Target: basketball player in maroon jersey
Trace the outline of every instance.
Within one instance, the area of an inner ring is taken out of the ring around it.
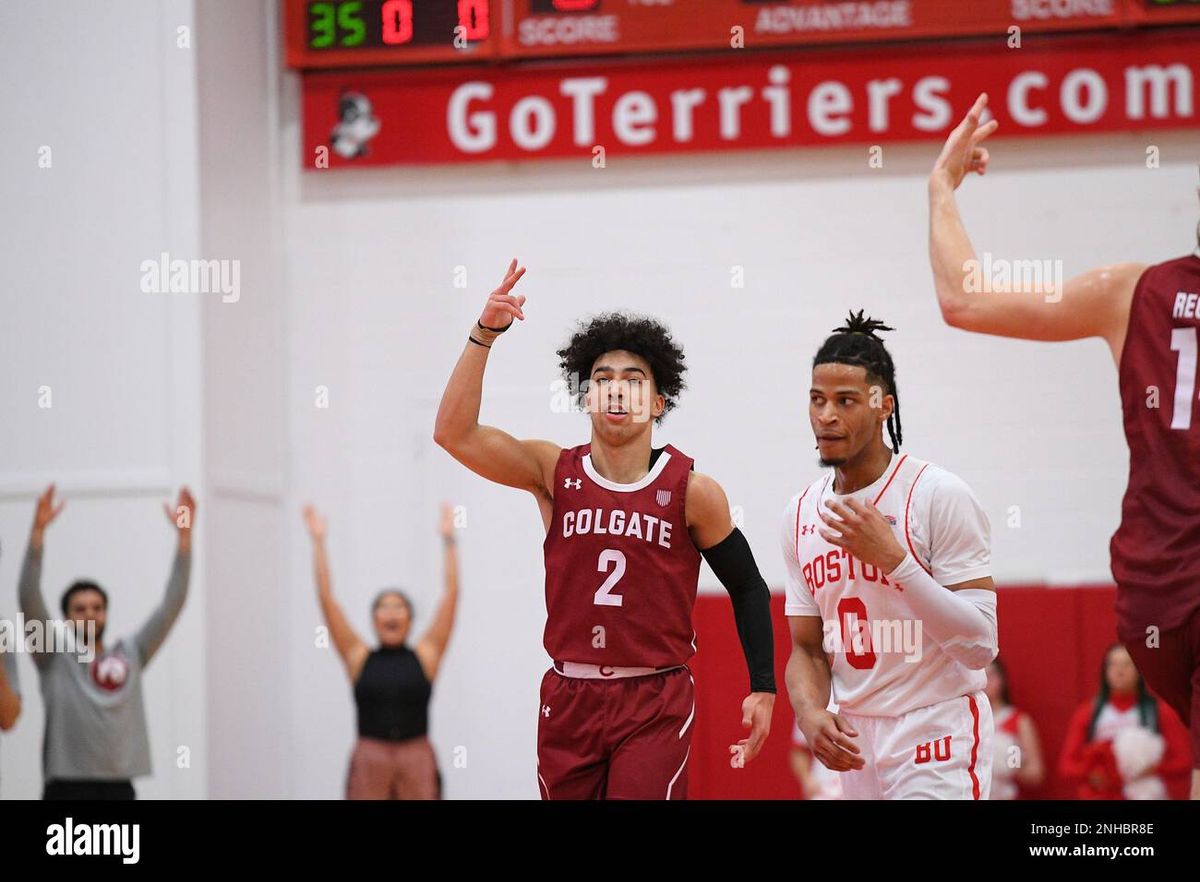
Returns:
[[[1200,252],[1154,265],[1122,263],[1099,267],[1067,281],[1058,292],[1008,290],[968,294],[966,269],[976,257],[957,209],[954,192],[970,172],[984,174],[990,157],[981,143],[999,126],[995,120],[979,125],[988,98],[984,93],[948,139],[929,179],[931,258],[939,303],[946,323],[965,330],[1030,340],[1058,341],[1100,337],[1108,344],[1118,369],[1125,432],[1130,451],[1130,473],[1119,526],[1110,543],[1112,571],[1117,587],[1118,634],[1148,683],[1177,712],[1190,730],[1193,756],[1192,798],[1200,800],[1200,411],[1197,407],[1197,356],[1200,340]]]
[[[769,593],[743,535],[732,525],[727,497],[717,481],[693,470],[693,460],[673,446],[651,448],[651,426],[673,407],[683,386],[684,355],[663,326],[652,319],[618,313],[601,314],[582,325],[559,354],[562,371],[591,419],[591,443],[566,449],[548,440],[519,440],[501,430],[478,423],[484,371],[491,346],[523,314],[524,297],[509,293],[525,271],[513,261],[474,325],[442,398],[433,435],[436,442],[481,477],[534,494],[546,529],[545,554],[547,619],[543,643],[554,664],[542,679],[537,746],[539,790],[543,799],[682,799],[687,795],[687,766],[694,713],[694,684],[686,663],[695,651],[692,613],[702,555],[729,592],[751,679],[751,692],[741,706],[749,737],[730,747],[735,767],[755,757],[769,731],[775,688]]]

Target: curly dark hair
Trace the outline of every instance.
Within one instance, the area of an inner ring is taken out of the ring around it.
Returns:
[[[577,402],[582,404],[586,396],[587,385],[582,381],[589,380],[594,362],[606,352],[624,350],[642,357],[649,364],[656,387],[665,400],[663,412],[655,420],[659,423],[675,405],[678,397],[685,387],[684,377],[686,367],[683,349],[675,342],[667,328],[660,322],[647,316],[621,312],[607,312],[581,322],[565,347],[558,350],[561,370]]]

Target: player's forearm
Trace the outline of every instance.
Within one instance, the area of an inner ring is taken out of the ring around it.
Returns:
[[[794,646],[787,664],[785,676],[790,701],[797,719],[801,720],[808,714],[814,711],[826,709],[829,705],[831,686],[831,670],[822,652],[819,658],[806,648]]]
[[[982,669],[994,659],[998,651],[995,591],[985,589],[967,589],[952,591],[942,586],[909,554],[899,566],[887,573],[888,579],[903,587],[903,596],[913,614],[921,624],[922,630],[950,656],[971,669]]]
[[[931,181],[929,189],[929,205],[930,219],[929,244],[931,265],[940,309],[946,322],[955,327],[963,327],[967,320],[967,313],[971,305],[966,284],[967,267],[975,258],[975,253],[957,207],[954,189]]]
[[[435,422],[434,441],[450,452],[477,428],[482,396],[483,380],[489,348],[468,341],[452,373],[442,397]]]

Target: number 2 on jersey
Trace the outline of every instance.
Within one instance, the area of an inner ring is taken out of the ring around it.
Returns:
[[[594,597],[594,604],[608,606],[623,606],[623,596],[619,594],[611,594],[612,590],[624,575],[626,568],[626,559],[623,552],[613,549],[605,549],[599,554],[597,572],[607,572],[611,562],[615,565],[612,571],[597,590]]]

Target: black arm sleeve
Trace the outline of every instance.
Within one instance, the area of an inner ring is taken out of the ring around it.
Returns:
[[[749,670],[752,692],[776,692],[774,668],[774,640],[770,609],[770,592],[760,574],[747,541],[739,529],[735,528],[723,541],[700,552],[730,595],[737,628]]]

